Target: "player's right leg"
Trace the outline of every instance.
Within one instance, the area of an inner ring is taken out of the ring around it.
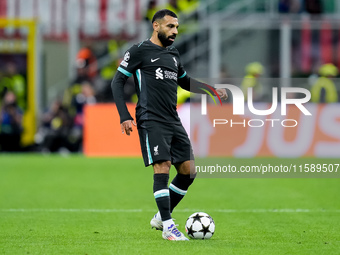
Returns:
[[[169,227],[173,222],[171,217],[170,208],[170,201],[168,184],[169,178],[169,172],[171,165],[171,161],[164,161],[153,164],[154,173],[153,180],[154,178],[153,189],[154,195],[157,206],[159,210],[157,214],[153,218],[150,222],[151,226],[159,230],[163,230],[163,228]]]
[[[151,221],[151,225],[155,224],[160,229],[161,224],[163,229],[162,236],[164,239],[171,240],[175,241],[188,240],[177,228],[174,222],[171,217],[170,208],[170,201],[168,184],[169,176],[169,172],[171,165],[171,161],[165,161],[153,164],[154,172],[154,183],[153,188],[155,200],[158,208],[161,219],[162,225],[160,222],[155,216]]]

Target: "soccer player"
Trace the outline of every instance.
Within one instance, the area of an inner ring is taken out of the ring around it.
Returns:
[[[172,45],[178,33],[178,20],[175,13],[166,8],[155,13],[152,20],[153,30],[151,38],[133,46],[125,53],[124,59],[120,64],[112,82],[112,91],[120,117],[121,130],[128,135],[133,131],[132,126],[137,126],[145,166],[153,165],[154,174],[153,193],[159,210],[150,222],[152,227],[162,231],[162,238],[170,240],[188,240],[177,228],[171,216],[172,211],[185,195],[196,175],[192,148],[187,134],[181,123],[176,110],[178,84],[184,89],[192,92],[205,93],[201,88],[212,93],[217,93],[222,99],[226,99],[227,95],[224,89],[215,90],[208,85],[199,82],[189,77],[182,66],[178,51]],[[123,88],[126,81],[133,74],[139,101],[136,107],[136,124],[127,109],[124,99],[124,92]],[[172,164],[176,167],[177,174],[168,188],[169,171]]]

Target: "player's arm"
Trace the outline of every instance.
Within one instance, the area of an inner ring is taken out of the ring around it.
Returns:
[[[201,82],[195,79],[190,77],[185,72],[179,77],[178,82],[179,86],[188,91],[201,94],[209,94],[209,93],[213,95],[217,93],[219,97],[223,100],[227,100],[228,96],[225,89],[216,89],[216,90],[211,86]]]
[[[114,99],[120,116],[120,120],[122,133],[126,132],[125,133],[129,136],[131,131],[132,133],[132,125],[136,125],[134,121],[127,108],[124,98],[124,86],[126,82],[129,77],[119,71],[117,71],[112,81],[111,86]]]
[[[228,96],[226,90],[224,89],[216,89],[216,90],[211,86],[201,82],[193,78],[189,77],[189,76],[184,69],[183,64],[182,66],[181,60],[178,66],[178,85],[182,87],[184,89],[191,92],[202,94],[207,94],[216,95],[216,94],[223,100],[227,100]]]
[[[124,86],[128,78],[131,77],[134,72],[139,66],[141,62],[141,51],[137,46],[133,46],[124,54],[124,60],[120,64],[116,73],[112,81],[111,86],[114,99],[120,116],[120,120],[122,133],[126,133],[128,136],[132,131],[132,126],[136,124],[130,114],[127,108],[124,98]]]

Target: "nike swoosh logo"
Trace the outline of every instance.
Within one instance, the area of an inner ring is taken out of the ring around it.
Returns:
[[[154,62],[160,59],[161,58],[157,58],[155,59],[151,59],[151,62]]]

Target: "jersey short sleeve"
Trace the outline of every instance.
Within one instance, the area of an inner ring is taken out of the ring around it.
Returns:
[[[118,71],[129,77],[131,77],[134,72],[138,69],[142,61],[142,56],[140,48],[136,45],[135,45],[125,52],[124,57],[124,58],[121,62],[119,68],[118,66]]]

